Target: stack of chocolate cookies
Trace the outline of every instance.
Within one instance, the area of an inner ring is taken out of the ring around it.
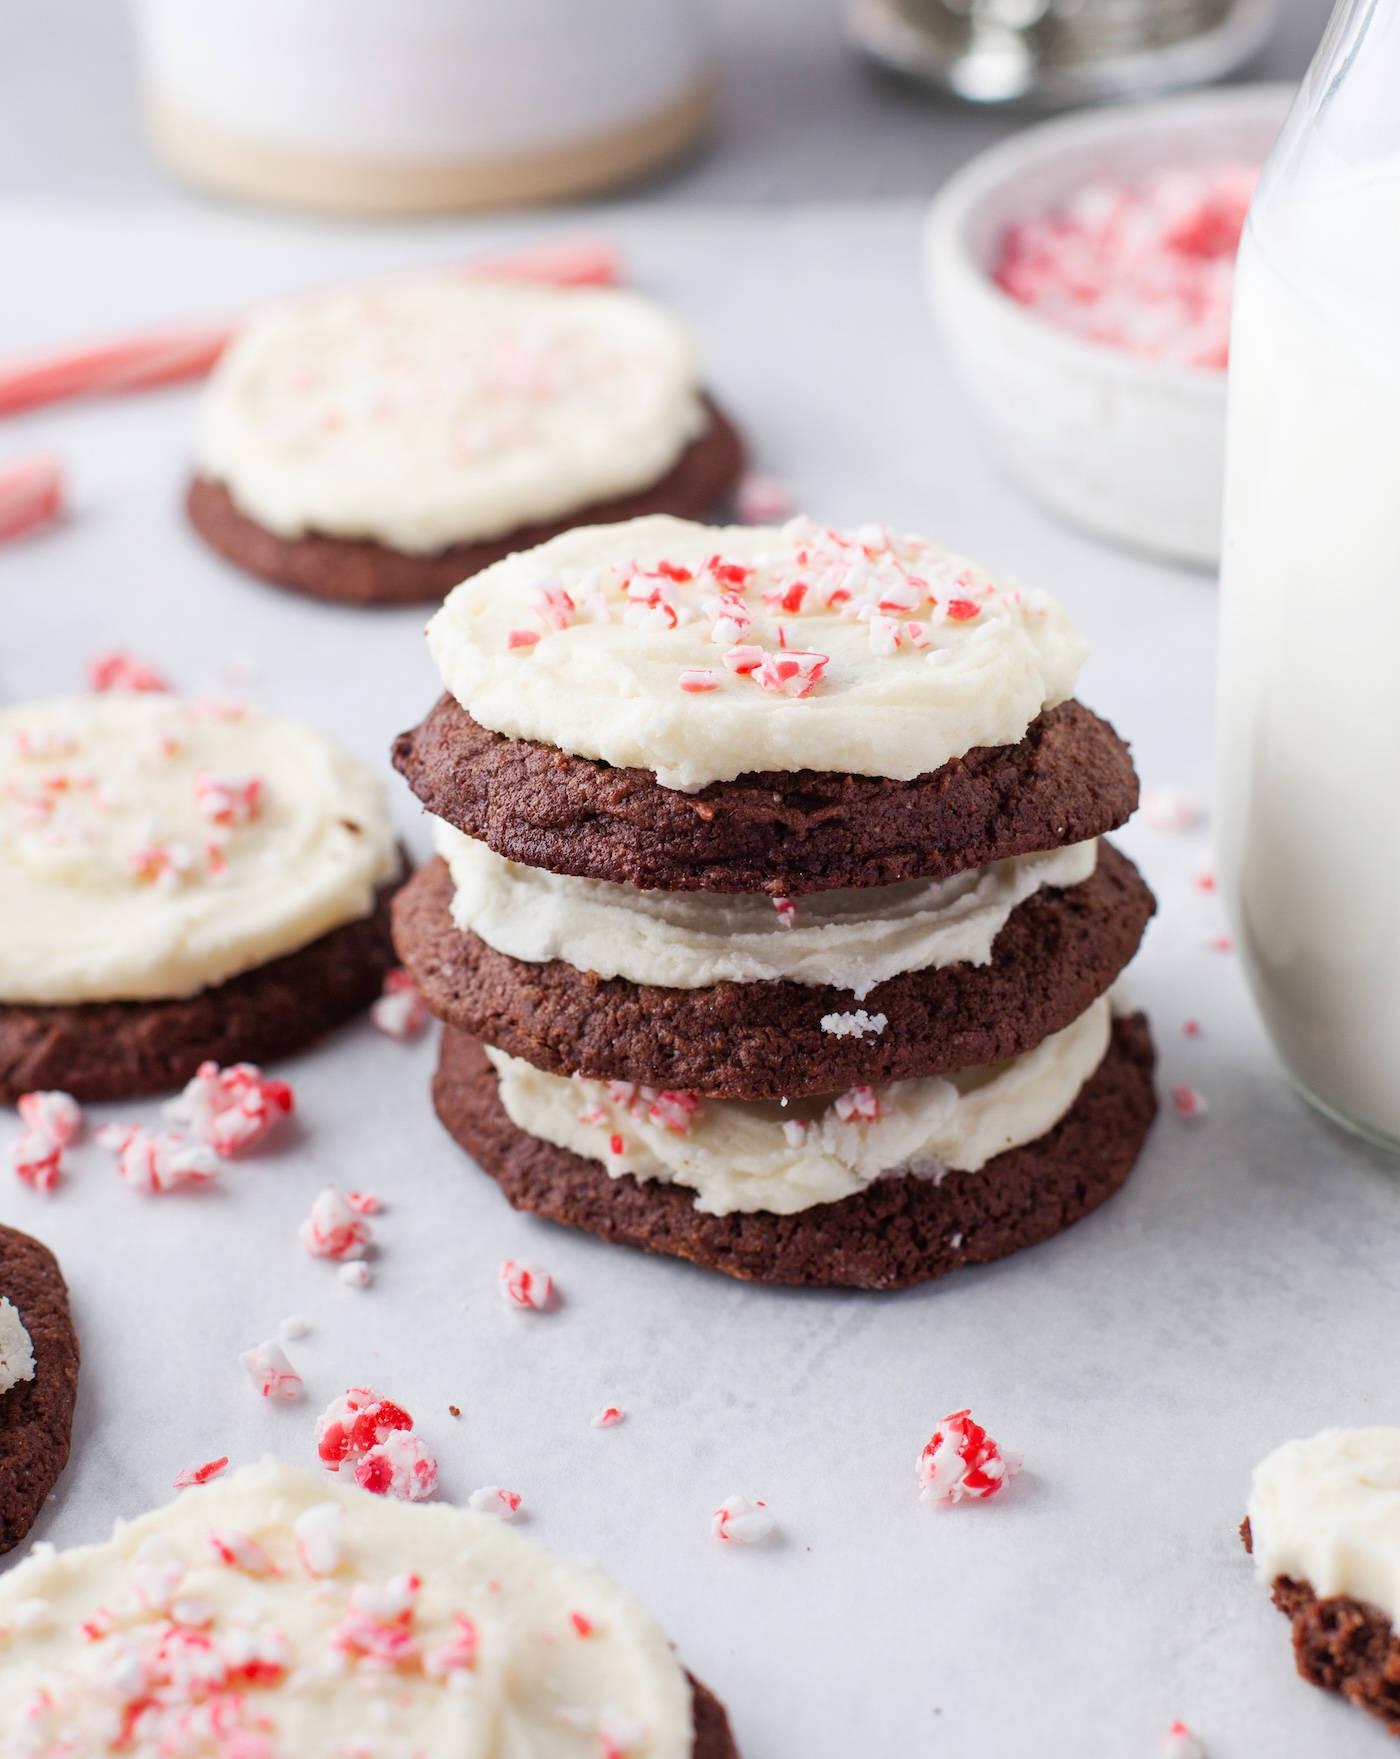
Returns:
[[[462,583],[428,627],[447,691],[422,724],[396,742],[395,762],[434,819],[438,856],[398,895],[394,939],[426,1002],[446,1026],[433,1096],[444,1125],[519,1208],[758,1281],[896,1288],[1003,1255],[1059,1232],[1112,1194],[1131,1170],[1155,1111],[1148,1026],[1109,995],[1155,907],[1132,863],[1100,839],[1134,811],[1138,785],[1125,744],[1072,695],[1086,646],[1053,599],[1006,585],[927,541],[870,527],[843,534],[797,520],[780,530],[714,529],[661,517],[570,532]]]

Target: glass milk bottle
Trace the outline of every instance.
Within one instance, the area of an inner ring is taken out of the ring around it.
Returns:
[[[1342,0],[1259,186],[1241,248],[1233,317],[1221,609],[1219,858],[1236,944],[1274,1046],[1294,1083],[1320,1108],[1347,1126],[1400,1150],[1400,0]]]

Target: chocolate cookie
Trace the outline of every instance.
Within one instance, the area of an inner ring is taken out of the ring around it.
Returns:
[[[692,1709],[693,1735],[692,1759],[741,1759],[733,1738],[724,1706],[706,1686],[687,1671],[687,1675],[692,1691]]]
[[[610,1176],[602,1165],[533,1137],[512,1124],[499,1100],[496,1075],[477,1040],[447,1029],[432,1093],[438,1115],[452,1136],[499,1184],[512,1206],[595,1233],[608,1241],[681,1257],[743,1279],[778,1284],[894,1289],[920,1283],[967,1264],[994,1260],[1063,1231],[1111,1195],[1127,1179],[1157,1109],[1152,1083],[1154,1053],[1144,1016],[1115,1020],[1109,1051],[1064,1118],[1040,1139],[996,1157],[977,1173],[947,1173],[940,1182],[913,1176],[881,1178],[854,1196],[784,1217],[766,1212],[712,1216],[694,1209],[694,1193],[684,1186]]]
[[[81,1352],[69,1309],[68,1292],[56,1259],[45,1246],[20,1231],[0,1226],[0,1294],[14,1305],[31,1339],[35,1369],[33,1380],[18,1382],[0,1396],[0,1554],[10,1550],[27,1535],[68,1460]]]
[[[1374,1605],[1343,1595],[1318,1598],[1310,1583],[1279,1576],[1273,1584],[1272,1600],[1290,1621],[1298,1674],[1314,1686],[1342,1695],[1359,1708],[1384,1722],[1392,1735],[1400,1736],[1400,1638],[1396,1637],[1389,1616]]]
[[[1156,902],[1129,859],[1105,843],[1091,879],[1069,889],[1044,888],[1014,909],[994,944],[992,962],[905,973],[876,986],[858,1006],[888,1020],[880,1035],[838,1037],[822,1030],[821,1018],[857,1007],[849,991],[784,981],[722,982],[708,988],[674,989],[598,977],[558,959],[538,964],[516,960],[457,928],[450,914],[453,886],[447,864],[439,858],[419,871],[394,901],[395,946],[429,1008],[446,1023],[554,1074],[625,1080],[719,1097],[759,1100],[801,1096],[993,1063],[1030,1049],[1078,1017],[1114,980],[1136,950]]]
[[[181,1088],[207,1058],[222,1063],[271,1061],[299,1052],[370,1005],[380,994],[386,971],[395,963],[390,931],[390,904],[399,880],[381,890],[373,914],[330,931],[307,946],[187,998],[55,1005],[0,1004],[0,1104],[14,1105],[21,1094],[38,1089],[61,1089],[86,1102],[129,1098]]]
[[[310,534],[294,538],[280,537],[240,511],[224,484],[198,476],[191,482],[186,503],[189,520],[209,545],[245,571],[276,585],[320,599],[361,606],[406,605],[439,602],[460,581],[517,551],[530,549],[578,525],[615,523],[648,514],[665,513],[688,519],[704,519],[722,509],[734,492],[745,464],[743,443],[735,427],[714,403],[706,399],[711,424],[689,445],[666,475],[644,491],[577,509],[564,518],[521,527],[499,538],[456,544],[436,553],[416,554],[397,550],[376,541]]]
[[[510,859],[558,873],[632,883],[642,888],[799,896],[840,887],[881,885],[919,877],[941,878],[1009,856],[1050,849],[1104,834],[1125,822],[1137,805],[1138,783],[1127,748],[1110,726],[1074,700],[1041,714],[1016,746],[978,748],[911,782],[815,771],[753,773],[688,794],[662,787],[651,773],[572,756],[542,743],[507,738],[480,727],[449,694],[443,696],[420,726],[396,739],[393,761],[427,809]]]

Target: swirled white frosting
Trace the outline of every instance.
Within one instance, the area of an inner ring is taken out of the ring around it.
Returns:
[[[383,789],[374,774],[310,729],[247,709],[150,694],[112,694],[28,703],[0,711],[0,1002],[49,1004],[185,996],[304,946],[334,928],[371,912],[375,892],[397,869],[396,846]]]
[[[28,1557],[0,1582],[0,1758],[243,1754],[271,1759],[393,1759],[410,1754],[449,1759],[594,1759],[602,1751],[643,1759],[689,1759],[693,1745],[690,1688],[661,1631],[642,1609],[596,1569],[549,1554],[493,1517],[436,1504],[395,1502],[268,1461],[182,1494],[169,1506],[117,1527],[110,1542]]]
[[[604,1164],[610,1174],[681,1183],[696,1190],[696,1210],[716,1215],[756,1211],[789,1214],[854,1195],[882,1175],[977,1171],[996,1155],[1042,1136],[1064,1116],[1106,1052],[1111,1028],[1110,999],[1104,996],[1069,1026],[1026,1053],[1001,1065],[853,1090],[848,1095],[778,1102],[694,1099],[618,1084],[555,1076],[488,1046],[503,1105],[512,1122],[529,1134]]]
[[[428,625],[430,647],[448,690],[481,725],[512,737],[539,740],[584,757],[652,771],[663,786],[688,791],[747,772],[816,769],[911,780],[978,746],[1017,744],[1036,715],[1071,696],[1087,647],[1061,607],[1043,592],[1008,587],[937,545],[874,527],[841,534],[799,519],[782,528],[717,528],[656,516],[610,526],[581,527],[485,570],[457,586]]]
[[[437,818],[432,834],[454,880],[453,919],[500,952],[534,964],[557,958],[602,977],[683,989],[707,987],[726,980],[744,982],[782,980],[847,989],[862,1001],[874,986],[902,972],[990,961],[993,942],[1014,908],[1043,886],[1072,887],[1092,876],[1097,860],[1096,840],[1002,861],[943,880],[819,892],[776,910],[772,899],[755,895],[643,890],[624,884],[559,875],[510,861]]]
[[[666,473],[705,423],[694,350],[684,330],[656,304],[631,291],[475,280],[464,274],[437,273],[280,305],[251,318],[214,369],[202,405],[196,450],[201,473],[225,484],[239,509],[268,529],[290,538],[310,532],[377,540],[403,551],[427,553],[461,542],[491,538],[648,487]]]
[[[1255,1468],[1248,1505],[1256,1577],[1267,1586],[1279,1576],[1308,1582],[1319,1597],[1345,1595],[1374,1604],[1400,1625],[1400,1427],[1334,1428],[1280,1446]]]

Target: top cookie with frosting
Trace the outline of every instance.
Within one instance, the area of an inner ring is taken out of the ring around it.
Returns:
[[[114,694],[42,701],[0,710],[0,1003],[53,1004],[184,997],[304,946],[338,926],[371,913],[377,891],[398,869],[397,849],[383,788],[371,772],[314,731],[245,707],[149,694]]]
[[[459,585],[427,626],[430,646],[447,688],[477,723],[499,734],[551,744],[573,755],[651,771],[664,787],[689,792],[751,772],[811,770],[910,780],[978,747],[1016,745],[1037,715],[1071,696],[1087,649],[1064,610],[1044,592],[1010,586],[935,543],[872,526],[837,532],[800,518],[781,528],[714,528],[656,515],[618,525],[580,528],[491,567]]]
[[[220,361],[206,387],[197,439],[198,470],[226,486],[240,511],[287,539],[310,533],[370,539],[413,554],[498,536],[646,488],[666,474],[706,423],[694,349],[684,329],[656,304],[631,291],[475,280],[464,274],[436,273],[276,306],[249,320]]]
[[[576,1759],[611,1753],[649,1759],[688,1759],[693,1749],[691,1690],[662,1633],[643,1609],[595,1568],[552,1555],[491,1517],[435,1504],[401,1504],[267,1461],[183,1494],[168,1507],[117,1526],[110,1542],[28,1557],[0,1583],[0,1759],[41,1754],[217,1754],[255,1759],[344,1759],[351,1754],[434,1755],[438,1759],[495,1759],[504,1754]]]

